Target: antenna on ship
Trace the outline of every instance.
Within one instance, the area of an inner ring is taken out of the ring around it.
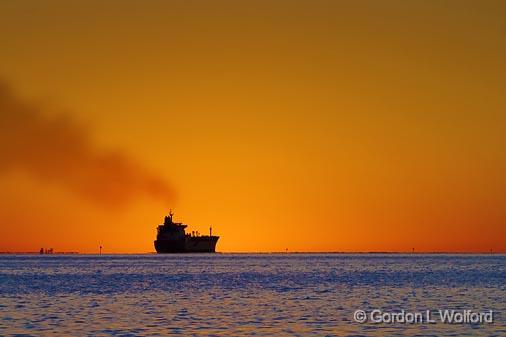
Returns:
[[[212,225],[210,225],[209,230],[209,235],[211,238],[212,234]]]

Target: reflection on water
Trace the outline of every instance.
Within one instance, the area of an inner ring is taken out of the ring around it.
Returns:
[[[452,336],[475,335],[506,335],[506,255],[459,256],[445,255],[424,255],[258,254],[215,254],[208,255],[24,256],[0,256],[0,335],[26,334],[31,335],[205,335],[233,336],[242,335],[295,335],[328,336],[359,335],[366,336],[445,335]],[[352,318],[356,309],[394,311],[419,311],[443,309],[494,310],[494,324],[358,324]]]

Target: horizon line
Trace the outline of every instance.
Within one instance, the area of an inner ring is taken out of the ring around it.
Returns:
[[[502,255],[506,254],[506,251],[417,251],[419,252],[413,251],[269,251],[240,251],[236,252],[232,251],[208,253],[193,253],[159,254],[155,252],[102,252],[102,253],[66,251],[41,254],[39,251],[0,251],[0,255],[170,255],[200,255],[225,254],[277,254],[281,255],[296,254],[339,254],[343,255],[350,254],[388,254],[397,255],[401,254],[408,255],[429,255],[442,254],[465,255]]]

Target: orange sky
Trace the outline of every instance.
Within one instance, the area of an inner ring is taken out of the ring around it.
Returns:
[[[206,234],[210,223],[220,236],[217,251],[396,251],[506,251],[506,4],[501,1],[347,1],[4,1],[0,2],[0,251],[36,251],[42,246],[60,251],[96,252],[101,244],[106,252],[152,252],[156,228],[170,208],[192,229]]]

